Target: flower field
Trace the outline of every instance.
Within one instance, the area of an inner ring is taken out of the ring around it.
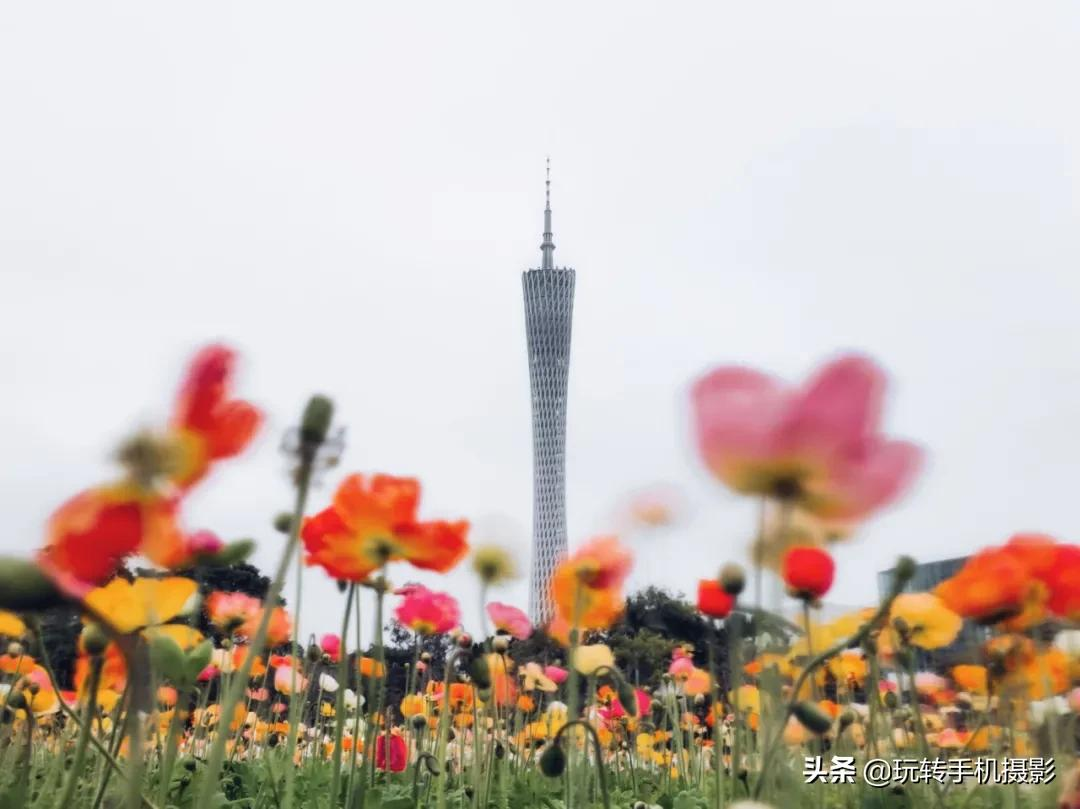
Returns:
[[[283,442],[296,495],[292,512],[265,516],[277,531],[279,563],[262,578],[245,563],[253,544],[185,528],[185,499],[213,482],[213,468],[240,454],[264,425],[263,410],[233,390],[234,352],[215,344],[197,353],[183,375],[168,424],[134,434],[115,450],[116,477],[73,494],[54,510],[33,553],[0,561],[0,808],[390,807],[583,809],[587,807],[892,808],[1080,807],[1080,545],[1008,526],[932,589],[915,590],[916,560],[893,559],[892,588],[877,605],[827,618],[820,608],[834,584],[836,543],[903,496],[920,472],[923,449],[882,432],[886,374],[865,356],[838,357],[797,385],[742,367],[717,367],[694,382],[689,402],[700,461],[721,486],[756,502],[759,514],[750,566],[730,562],[708,579],[687,570],[693,604],[664,601],[648,631],[638,631],[636,595],[625,591],[633,556],[617,535],[575,542],[549,583],[555,618],[536,628],[519,608],[488,596],[519,571],[506,548],[472,543],[469,520],[430,520],[419,480],[393,474],[336,470],[340,439],[332,401],[314,395]],[[345,598],[341,615],[303,617],[310,636],[298,635],[304,594],[284,592],[287,575],[303,564],[336,582]],[[468,592],[442,592],[408,581],[414,569],[442,575],[460,565],[473,571],[475,586]],[[799,612],[784,618],[764,593],[763,570],[779,574]],[[482,617],[482,634],[462,631],[462,612]],[[371,591],[376,613],[361,615],[359,593]],[[330,497],[312,492],[316,475],[330,481]],[[664,520],[662,505],[650,504],[641,520]]]

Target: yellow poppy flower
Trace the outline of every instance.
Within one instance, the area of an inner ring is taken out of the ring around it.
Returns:
[[[6,636],[12,638],[18,638],[23,636],[26,632],[26,626],[18,616],[11,612],[4,610],[0,610],[0,636]]]
[[[574,664],[578,671],[587,676],[595,674],[599,669],[607,667],[614,667],[615,663],[613,654],[610,648],[602,643],[577,647],[574,654]]]
[[[906,626],[907,637],[911,645],[925,649],[936,649],[947,646],[955,640],[962,626],[962,618],[946,606],[934,593],[901,593],[892,604],[888,626],[879,636],[879,649],[886,655],[894,652],[899,643],[894,623],[901,620]]]
[[[107,584],[92,591],[85,599],[86,604],[99,616],[108,622],[117,632],[128,634],[143,628],[164,623],[177,616],[197,591],[197,584],[192,580],[180,577],[169,577],[164,579],[140,578],[131,583],[119,577]]]

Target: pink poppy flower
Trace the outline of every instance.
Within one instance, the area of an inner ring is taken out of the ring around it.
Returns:
[[[420,585],[411,585],[402,589],[404,597],[395,611],[395,617],[403,625],[421,635],[443,634],[449,631],[460,624],[460,611],[457,601],[449,594],[431,591]]]
[[[695,669],[692,659],[688,656],[684,655],[676,655],[673,659],[669,667],[668,672],[671,676],[677,679],[687,679]]]
[[[339,636],[331,633],[323,635],[320,640],[320,646],[323,652],[330,657],[333,662],[337,662],[340,660],[341,640]]]
[[[220,552],[225,548],[225,544],[217,535],[210,531],[206,530],[201,530],[192,533],[187,537],[186,546],[188,555],[193,557],[204,556],[212,556]]]
[[[294,673],[293,668],[287,665],[278,667],[274,671],[274,687],[279,693],[286,694],[292,694],[294,683],[295,685],[296,693],[303,693],[307,687],[307,680],[298,672]]]
[[[626,710],[617,697],[607,708],[600,709],[598,712],[601,717],[609,721],[618,719],[626,715]],[[637,704],[637,717],[646,716],[651,708],[651,700],[648,694],[640,689],[635,689],[635,693]]]
[[[801,387],[793,387],[763,373],[740,367],[720,367],[698,380],[691,391],[699,451],[710,470],[736,492],[774,497],[792,502],[811,513],[827,519],[860,519],[895,500],[911,483],[921,463],[921,450],[907,442],[889,439],[879,432],[885,375],[869,358],[848,355],[827,365]]]
[[[543,672],[546,677],[557,685],[563,683],[568,679],[569,673],[567,670],[553,665],[550,665],[545,667]]]
[[[532,633],[532,626],[526,614],[519,609],[510,605],[498,602],[492,602],[487,605],[486,609],[488,615],[496,629],[510,635],[519,640],[526,640]]]
[[[208,682],[217,677],[220,673],[220,669],[216,666],[211,664],[207,666],[201,671],[197,677],[197,682]]]

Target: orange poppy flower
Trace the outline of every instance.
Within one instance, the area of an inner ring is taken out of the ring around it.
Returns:
[[[101,702],[103,692],[119,693],[124,690],[127,680],[127,670],[125,660],[118,646],[114,643],[110,643],[106,646],[99,684],[98,701]],[[73,676],[73,685],[81,701],[87,697],[86,691],[91,665],[90,657],[86,653],[80,637]]]
[[[293,626],[291,617],[284,607],[275,607],[272,612],[266,639],[267,648],[272,648],[287,643],[292,637]],[[262,618],[262,609],[250,616],[246,622],[238,629],[238,634],[250,639],[254,637]]]
[[[608,628],[621,614],[624,608],[622,585],[629,573],[632,563],[631,554],[613,537],[601,537],[588,542],[557,567],[551,578],[551,593],[561,619],[570,625],[584,630]]]
[[[373,677],[380,678],[384,676],[385,671],[383,665],[375,659],[370,657],[361,657],[358,666],[361,675],[365,677]]]
[[[33,670],[35,663],[34,659],[28,655],[21,654],[17,655],[5,654],[0,656],[0,673],[11,675],[17,677],[28,673]]]
[[[1019,614],[1023,609],[1034,584],[1028,568],[1014,553],[998,548],[987,548],[971,557],[955,575],[938,585],[934,593],[952,610],[962,616],[984,623],[995,623]]]
[[[466,535],[468,524],[464,522],[417,522],[416,515],[421,485],[414,479],[377,475],[369,478],[353,473],[341,483],[330,507],[304,521],[301,536],[307,553],[306,564],[321,566],[337,580],[362,581],[388,562],[405,560],[422,569],[446,572],[459,562],[468,550]]]
[[[963,665],[954,666],[952,670],[953,679],[959,688],[974,695],[985,695],[987,691],[988,677],[986,667],[979,665]]]
[[[250,443],[262,420],[260,412],[249,402],[228,398],[236,353],[221,345],[210,345],[198,353],[190,365],[178,396],[171,427],[183,446],[182,462],[174,480],[178,486],[186,489],[206,475],[212,462],[237,455]]]
[[[424,713],[425,705],[425,699],[419,694],[409,694],[404,696],[400,704],[400,710],[403,717],[410,718],[415,715]]]

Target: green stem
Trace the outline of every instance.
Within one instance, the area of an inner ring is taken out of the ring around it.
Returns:
[[[315,449],[306,450],[297,474],[297,493],[288,540],[283,552],[277,569],[266,596],[262,616],[255,635],[250,644],[250,651],[223,698],[221,709],[221,717],[231,717],[235,706],[242,697],[255,659],[262,651],[266,640],[272,613],[280,597],[289,565],[298,545],[300,527],[310,486]],[[228,735],[219,729],[219,733],[215,734],[201,782],[195,806],[213,806],[213,796],[218,785]]]
[[[70,806],[83,771],[87,749],[89,743],[101,672],[104,660],[101,655],[96,655],[92,659],[88,686],[82,721],[73,762],[69,771],[65,785],[56,806],[60,809]]]
[[[756,800],[761,794],[772,758],[778,746],[787,719],[791,716],[798,701],[798,696],[806,680],[818,668],[833,656],[852,646],[858,646],[883,619],[888,613],[894,600],[900,593],[910,577],[900,576],[898,563],[898,571],[894,578],[892,588],[872,617],[855,632],[851,638],[845,639],[833,645],[811,660],[796,679],[791,692],[792,696],[788,703],[775,732],[764,748],[761,771],[750,796]]]
[[[603,755],[603,749],[596,731],[591,724],[582,719],[573,719],[561,727],[552,740],[552,745],[558,745],[563,734],[571,727],[576,725],[584,728],[593,741],[596,758],[596,769],[603,805],[607,809],[611,809],[610,797],[608,793]]]
[[[333,759],[333,770],[330,793],[331,805],[336,805],[341,781],[342,755],[342,742],[344,733],[345,715],[345,691],[347,687],[347,636],[356,586],[355,583],[350,583],[348,587],[340,638],[338,673],[339,680],[336,703],[335,728],[335,741]]]

